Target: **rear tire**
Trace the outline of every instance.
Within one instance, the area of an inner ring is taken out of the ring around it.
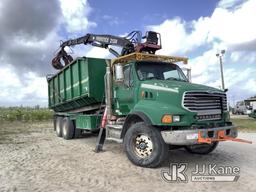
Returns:
[[[56,135],[59,137],[62,137],[63,121],[63,117],[56,117],[55,124]]]
[[[218,142],[214,142],[210,144],[204,143],[206,144],[198,144],[187,146],[185,146],[186,151],[190,152],[188,153],[196,154],[205,155],[210,153],[215,150],[218,144]]]
[[[72,121],[73,120],[71,120],[67,117],[66,116],[63,120],[63,130],[62,134],[64,139],[68,140],[73,138],[74,137],[75,129],[74,125]]]
[[[166,143],[164,141],[159,131],[154,127],[146,125],[144,122],[140,122],[134,124],[129,128],[124,137],[124,149],[126,153],[129,160],[134,164],[138,166],[145,167],[151,167],[149,168],[157,167],[163,163],[167,156],[168,152],[168,147]]]

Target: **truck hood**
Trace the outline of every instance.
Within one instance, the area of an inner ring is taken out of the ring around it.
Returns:
[[[203,85],[186,82],[181,81],[165,80],[146,80],[148,81],[143,81],[141,84],[141,88],[151,89],[157,91],[163,91],[175,93],[182,94],[186,91],[201,91],[199,90],[210,91],[222,92],[224,91],[215,88]]]

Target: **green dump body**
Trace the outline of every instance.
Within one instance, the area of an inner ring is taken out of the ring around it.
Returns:
[[[101,103],[104,96],[104,77],[106,70],[107,61],[105,59],[91,58],[86,58],[78,58],[71,63],[56,74],[48,80],[49,109],[50,108],[57,112],[65,112],[99,103]]]

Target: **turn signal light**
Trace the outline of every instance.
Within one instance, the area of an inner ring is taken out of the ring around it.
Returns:
[[[172,115],[165,115],[163,116],[161,121],[163,122],[161,123],[172,123]]]

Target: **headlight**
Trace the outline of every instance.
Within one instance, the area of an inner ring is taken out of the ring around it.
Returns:
[[[173,118],[173,122],[180,122],[180,116],[178,115],[174,115]]]

